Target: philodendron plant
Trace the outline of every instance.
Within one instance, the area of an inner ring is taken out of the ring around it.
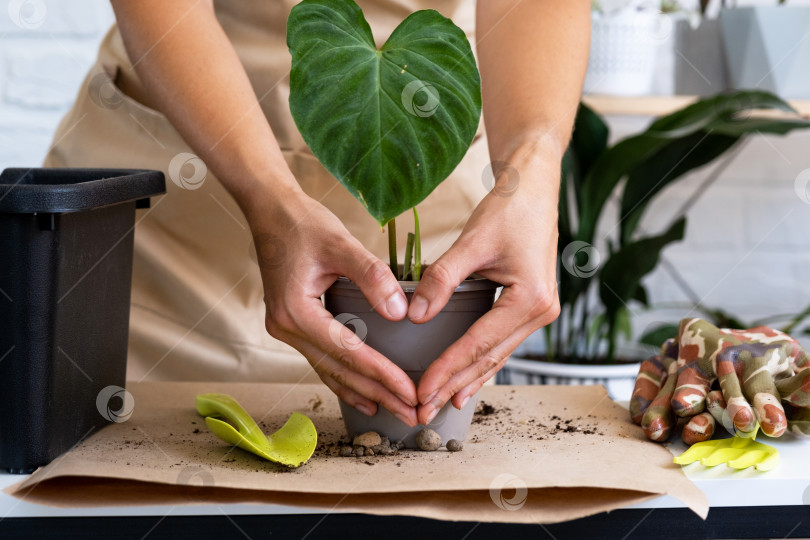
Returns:
[[[607,124],[598,114],[583,104],[578,112],[571,142],[563,160],[561,192],[559,207],[559,250],[563,269],[560,273],[559,293],[562,310],[559,319],[544,328],[547,356],[561,362],[590,363],[614,360],[620,336],[631,339],[630,305],[634,302],[648,306],[648,294],[641,280],[658,265],[661,250],[684,237],[686,216],[676,215],[662,233],[655,235],[643,234],[639,225],[650,204],[667,186],[676,182],[686,174],[713,161],[751,134],[784,135],[794,130],[810,128],[810,121],[800,117],[788,103],[773,94],[754,90],[743,90],[702,99],[655,121],[643,132],[609,145]],[[606,234],[599,234],[598,225],[614,194],[619,198],[619,211],[616,221],[608,226]],[[659,346],[662,338],[673,337],[674,327],[662,327],[653,338]],[[782,116],[757,114],[758,110],[782,111]],[[605,250],[600,254],[593,246],[604,242]],[[721,321],[721,325],[738,323]]]
[[[377,48],[370,28],[359,6],[353,0],[304,0],[292,9],[287,24],[287,43],[292,56],[290,79],[290,108],[297,127],[316,158],[359,201],[381,226],[388,228],[390,266],[397,278],[419,280],[421,275],[421,243],[417,207],[455,168],[468,150],[478,127],[481,111],[480,77],[466,34],[450,20],[432,9],[414,12],[397,27],[382,47]],[[397,257],[395,217],[413,209],[416,229],[408,237],[405,262],[400,273]]]

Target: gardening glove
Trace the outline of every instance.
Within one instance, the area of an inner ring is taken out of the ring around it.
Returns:
[[[713,433],[718,421],[731,432],[753,433],[761,421],[762,430],[766,435],[778,437],[789,427],[799,435],[810,430],[806,408],[809,402],[810,374],[808,369],[808,356],[797,341],[780,332],[764,327],[747,330],[722,330],[701,319],[684,319],[680,324],[678,345],[668,341],[662,348],[662,358],[655,357],[642,364],[630,404],[631,418],[642,425],[648,437],[657,441],[667,440],[674,426],[674,414],[682,418],[683,426],[682,437],[687,444],[709,439]],[[782,398],[791,404],[791,415],[787,416],[781,402]],[[722,390],[709,391],[715,380]],[[672,368],[672,359],[677,356],[676,367]],[[671,406],[665,406],[668,398]]]
[[[660,442],[667,441],[678,424],[682,427],[682,439],[688,444],[708,440],[713,436],[716,424],[713,415],[704,412],[687,419],[678,419],[672,409],[671,401],[678,379],[678,346],[673,338],[664,343],[660,355],[652,357],[641,364],[630,404],[631,419],[642,427],[647,437],[653,441]],[[707,406],[711,410],[712,404],[710,397],[713,393],[707,394]]]
[[[346,276],[358,285],[378,314],[390,320],[402,320],[407,314],[407,300],[395,277],[386,264],[369,252],[351,235],[338,218],[322,205],[301,192],[296,192],[285,197],[271,208],[261,207],[259,212],[247,214],[253,234],[264,287],[266,310],[266,329],[272,336],[294,347],[305,356],[324,383],[347,404],[368,415],[376,414],[378,403],[411,427],[416,425],[416,387],[406,373],[382,355],[364,343],[354,332],[335,319],[324,307],[320,298],[339,276]]]
[[[678,380],[672,400],[673,411],[680,417],[689,417],[703,412],[706,406],[706,397],[714,380],[718,380],[726,406],[726,413],[736,431],[746,434],[754,432],[760,423],[763,434],[773,437],[780,437],[789,426],[775,381],[793,376],[797,365],[807,365],[807,354],[796,340],[785,334],[766,327],[759,327],[746,330],[720,329],[702,319],[683,319],[679,327]]]
[[[496,185],[476,208],[456,242],[425,271],[411,301],[408,316],[416,324],[428,322],[440,312],[457,286],[473,272],[505,286],[491,310],[472,325],[464,335],[441,354],[428,368],[419,380],[419,422],[426,425],[449,400],[459,409],[502,367],[511,353],[531,333],[554,320],[560,311],[556,279],[557,237],[557,188],[545,183],[543,178],[532,178],[517,184],[517,168],[506,165],[495,170]],[[547,179],[559,177],[559,161],[548,160],[539,165],[522,168],[522,175],[528,178],[530,171]]]
[[[677,380],[677,367],[678,345],[674,339],[669,339],[662,345],[660,354],[652,357],[641,364],[629,406],[632,421],[640,425],[649,439],[660,442],[667,440],[671,434],[676,422],[676,418],[672,409],[671,402]]]

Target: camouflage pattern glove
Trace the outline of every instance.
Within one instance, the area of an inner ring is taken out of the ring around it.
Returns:
[[[649,438],[656,441],[666,441],[675,426],[675,416],[684,419],[683,439],[688,444],[711,438],[717,421],[733,432],[751,433],[761,424],[763,433],[773,437],[781,436],[787,428],[800,435],[810,435],[810,358],[797,341],[783,333],[766,327],[738,330],[720,329],[701,319],[683,319],[680,324],[677,342],[670,340],[662,346],[661,355],[642,363],[630,405],[632,420],[641,424]],[[789,403],[789,418],[781,403],[782,398]],[[709,392],[715,380],[719,383],[720,391]]]

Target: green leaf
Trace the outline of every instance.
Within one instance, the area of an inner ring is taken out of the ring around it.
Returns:
[[[746,111],[757,110],[780,110],[786,112],[797,112],[788,103],[772,93],[762,91],[740,90],[734,92],[718,94],[698,101],[686,107],[659,119],[649,126],[647,132],[665,135],[669,138],[679,137],[708,127],[714,122],[721,120],[729,120],[738,117]]]
[[[587,174],[593,165],[607,146],[609,131],[607,124],[598,114],[582,102],[578,110],[574,125],[570,147],[574,150],[580,171],[583,175]]]
[[[571,162],[572,158],[570,148],[563,156],[561,163],[561,175],[559,192],[558,211],[559,215],[558,220],[558,245],[564,246],[571,242],[572,238],[572,231],[570,223],[568,194],[569,190],[568,179],[571,173],[572,164]]]
[[[599,115],[585,104],[581,102],[576,116],[569,151],[572,161],[572,181],[575,197],[577,213],[580,213],[583,182],[588,173],[607,147],[609,132],[608,126]]]
[[[640,338],[639,342],[659,349],[663,343],[668,339],[677,337],[679,329],[679,325],[667,323],[663,323],[645,332]]]
[[[649,306],[648,299],[647,291],[643,285],[639,285],[633,297],[633,299],[637,301],[646,307]]]
[[[417,11],[402,21],[379,51],[375,45],[371,30],[360,8],[352,0],[304,0],[293,8],[287,21],[287,41],[292,57],[290,80],[290,108],[298,129],[315,156],[366,208],[381,225],[422,201],[450,174],[465,154],[478,128],[481,108],[480,79],[469,43],[463,31],[434,10]]]
[[[603,335],[602,330],[606,322],[604,313],[598,313],[592,320],[589,326],[587,333],[587,339],[588,343],[592,343],[596,339],[602,339]]]
[[[622,193],[621,206],[621,229],[620,240],[623,245],[630,241],[648,205],[661,190],[687,172],[712,161],[721,155],[737,142],[739,137],[709,134],[701,131],[682,138],[675,139],[662,146],[648,158],[641,161],[633,168],[628,177]]]
[[[795,112],[789,104],[772,94],[760,91],[740,91],[729,94],[722,94],[704,99],[656,121],[644,133],[624,139],[604,152],[590,170],[584,182],[582,208],[577,239],[591,243],[605,203],[621,180],[631,174],[643,163],[656,160],[668,145],[677,144],[683,153],[685,144],[679,141],[690,137],[693,142],[701,141],[701,147],[706,141],[701,137],[736,137],[753,132],[786,133],[792,129],[810,127],[810,122],[796,118],[784,119],[767,119],[743,118],[748,111],[762,109],[774,109],[790,112]],[[672,181],[678,176],[700,164],[701,155],[709,154],[709,148],[693,155],[679,155],[673,150],[669,154],[685,161],[665,180],[663,176],[642,178],[636,181],[648,186],[654,186],[661,180]],[[724,144],[721,138],[711,142],[715,152]],[[626,207],[623,203],[623,216],[634,206],[629,203]],[[636,193],[633,200],[649,200],[651,196],[644,199]],[[640,218],[641,207],[638,216],[631,217],[636,224]],[[678,162],[669,160],[671,169]],[[624,231],[621,238],[630,240]],[[645,193],[638,185],[635,190]],[[634,229],[634,223],[629,228]]]
[[[615,332],[617,336],[620,334],[624,336],[625,340],[629,341],[632,337],[632,326],[629,314],[629,311],[626,306],[621,306],[616,313],[615,322]]]
[[[641,279],[654,269],[658,262],[660,253],[665,246],[674,241],[682,239],[685,231],[685,218],[680,218],[666,232],[658,236],[648,237],[623,246],[603,265],[599,274],[600,278],[600,298],[605,307],[609,326],[613,335],[618,312],[636,295]]]

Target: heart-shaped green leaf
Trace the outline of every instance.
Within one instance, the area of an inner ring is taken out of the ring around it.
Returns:
[[[350,0],[304,0],[292,9],[287,24],[287,41],[292,57],[290,80],[290,108],[298,129],[315,156],[366,208],[381,225],[424,200],[455,168],[469,148],[478,126],[481,108],[480,80],[474,57],[464,31],[434,10],[417,11],[406,18],[394,31],[380,50],[376,48],[370,28],[357,4]]]

